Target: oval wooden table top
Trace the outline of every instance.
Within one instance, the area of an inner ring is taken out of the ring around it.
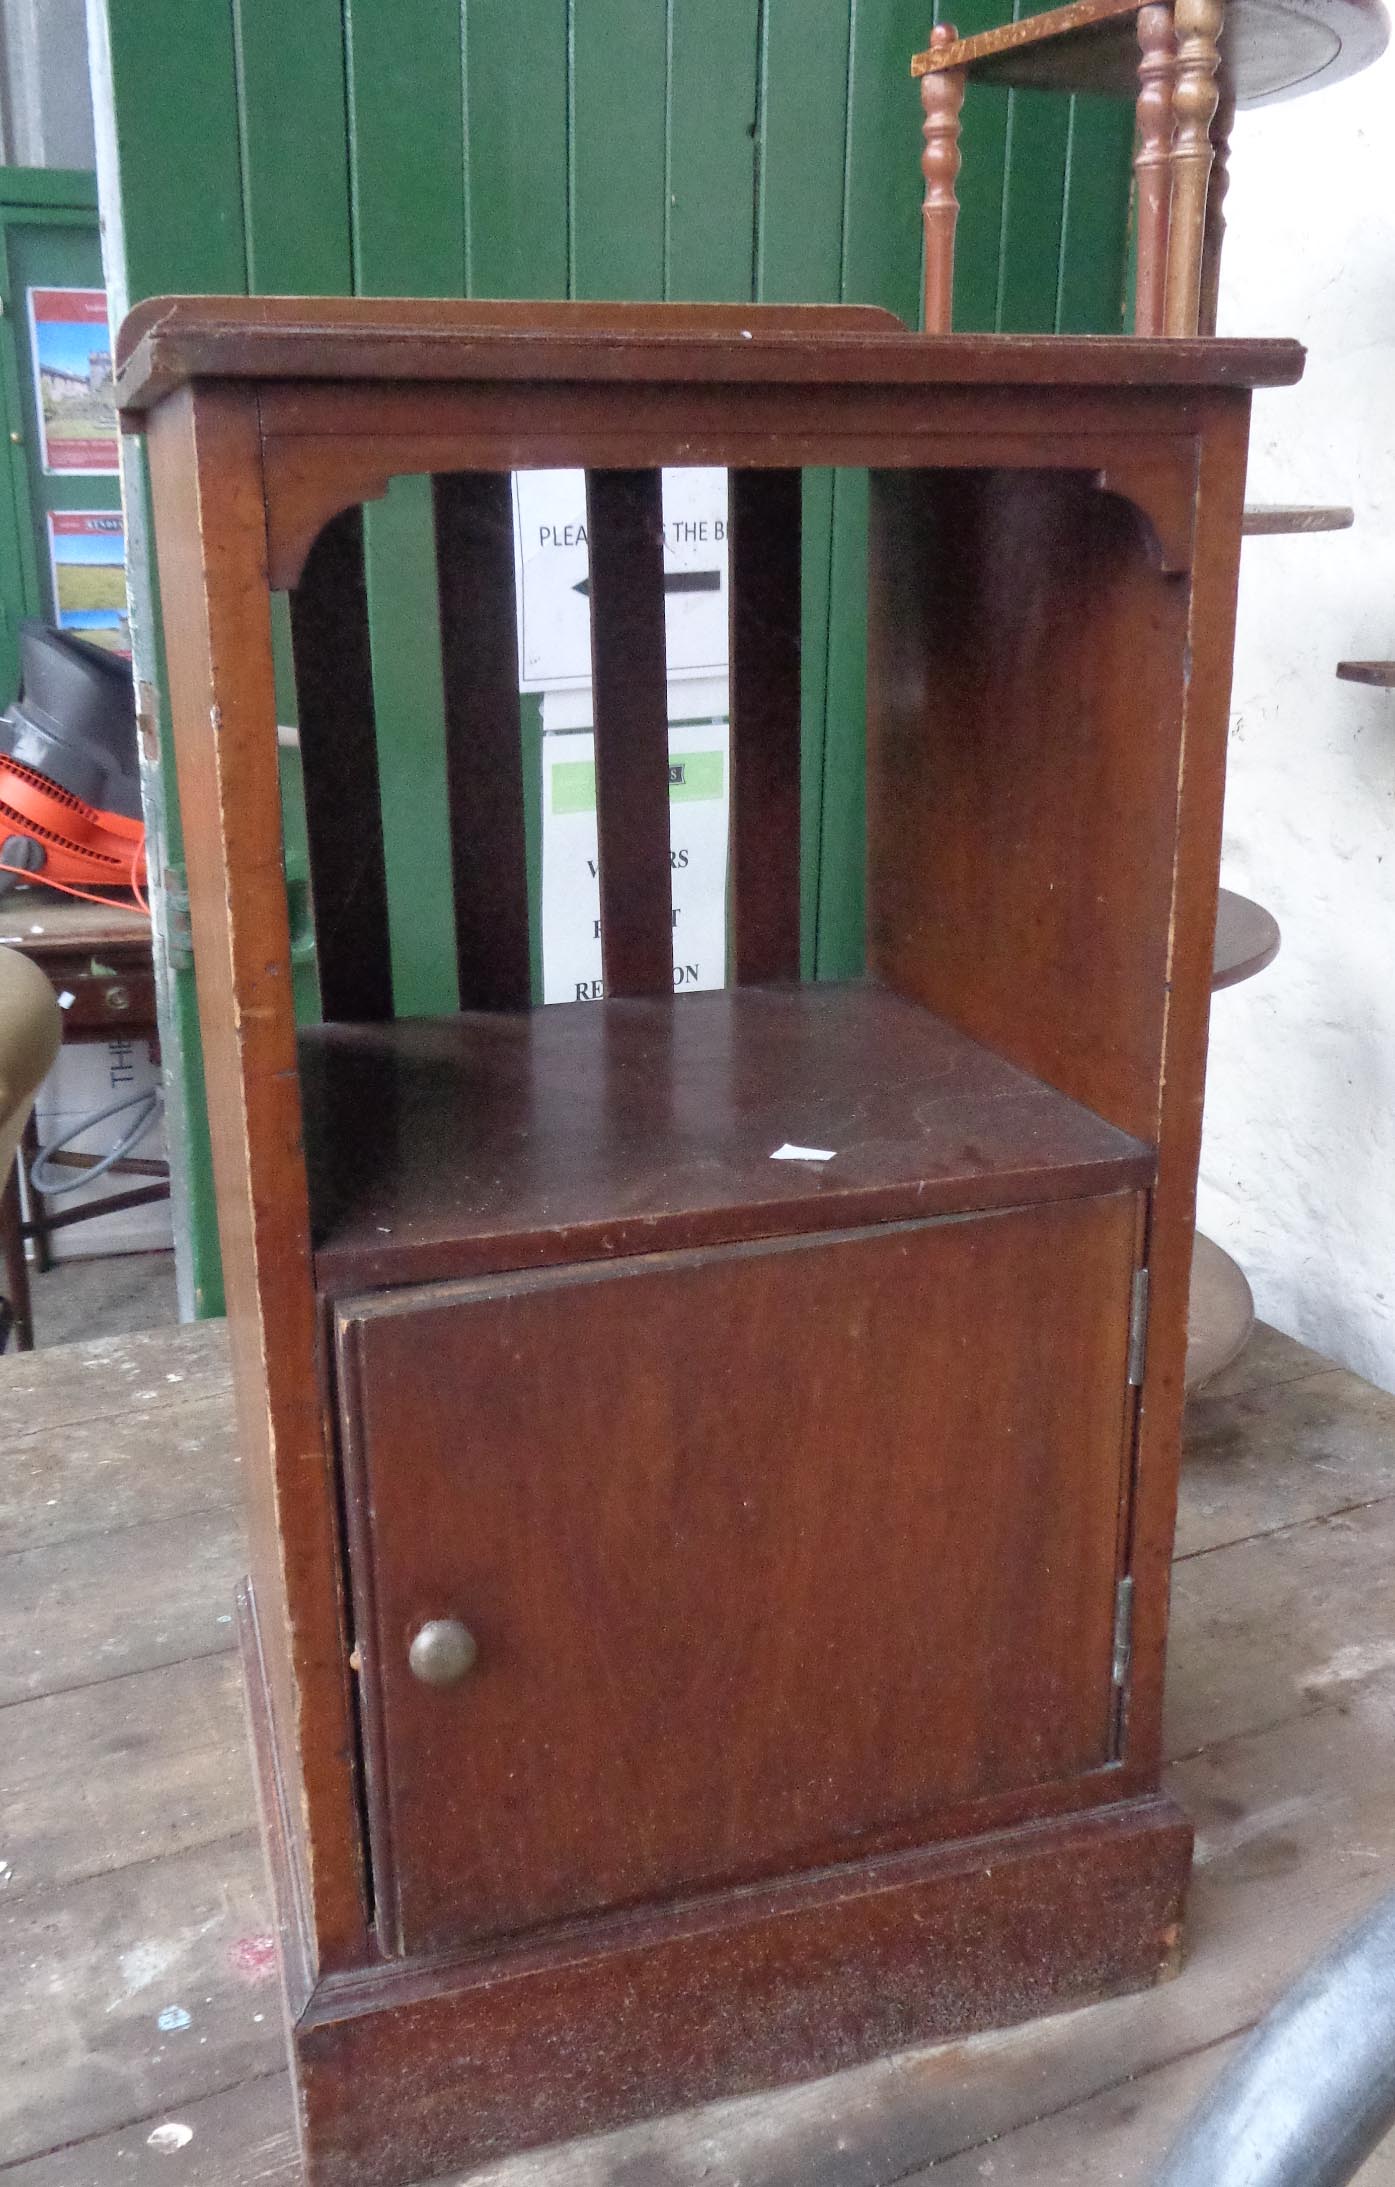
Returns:
[[[1224,888],[1219,893],[1213,960],[1212,993],[1237,984],[1262,971],[1275,957],[1280,946],[1280,930],[1274,918],[1262,905]]]
[[[1222,72],[1240,107],[1253,107],[1327,87],[1371,64],[1386,46],[1390,26],[1382,0],[1230,0],[1221,41]],[[967,65],[978,82],[1137,97],[1136,0],[1070,0],[1070,4],[991,29],[915,56],[911,65],[913,76]]]

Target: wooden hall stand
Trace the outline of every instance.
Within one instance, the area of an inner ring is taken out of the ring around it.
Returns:
[[[1158,1789],[1159,1716],[1249,388],[1299,376],[1295,344],[922,339],[879,312],[188,299],[142,305],[119,342],[119,400],[149,434],[242,1440],[252,1493],[253,1573],[243,1605],[308,2175],[316,2187],[388,2187],[503,2152],[1149,1982],[1175,1963],[1191,1833]],[[605,1002],[530,1009],[508,472],[535,465],[587,468]],[[409,473],[434,476],[461,1013],[393,1019],[357,505]],[[799,468],[870,468],[867,982],[798,984]],[[660,466],[731,470],[732,985],[716,995],[672,996]],[[325,1026],[296,1040],[280,838],[270,598],[290,591]]]

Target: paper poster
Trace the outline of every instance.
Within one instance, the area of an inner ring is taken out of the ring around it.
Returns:
[[[120,511],[53,511],[47,516],[55,609],[58,626],[88,641],[129,657],[131,644],[126,586],[123,519]]]
[[[670,844],[673,916],[673,983],[675,994],[723,987],[726,976],[726,870],[729,787],[729,733],[726,721],[674,722],[670,728]],[[601,952],[594,739],[590,729],[547,734],[543,740],[542,899],[544,1000],[549,1003],[600,1000],[604,993]]]
[[[591,677],[588,544],[584,472],[549,470],[521,472],[514,475],[516,579],[519,607],[520,687],[528,693],[587,683]],[[727,656],[727,474],[722,468],[667,469],[663,474],[664,557],[667,671],[670,679],[725,667]]]
[[[42,469],[47,474],[116,476],[118,472],[118,449],[106,291],[100,289],[29,288],[28,302]]]

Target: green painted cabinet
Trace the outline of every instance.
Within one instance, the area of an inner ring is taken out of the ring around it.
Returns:
[[[97,117],[112,285],[124,302],[175,290],[877,303],[916,322],[920,266],[918,101],[907,63],[929,32],[927,0],[408,0],[107,0],[106,47],[94,57],[110,96]],[[1116,105],[972,89],[967,103],[959,313],[965,329],[1113,330],[1121,321],[1131,114]],[[407,1012],[455,1006],[445,852],[439,655],[432,620],[429,516],[419,482],[403,482],[367,514],[367,557],[383,779],[395,994]],[[804,956],[807,970],[842,975],[860,962],[862,926],[863,481],[849,473],[815,479],[806,507]],[[216,1312],[220,1298],[190,978],[176,923],[165,988],[182,1136],[189,1309]],[[177,913],[179,841],[170,767],[163,758],[150,783]],[[155,601],[136,613],[141,673],[159,685]],[[994,20],[993,0],[957,8],[963,32]]]

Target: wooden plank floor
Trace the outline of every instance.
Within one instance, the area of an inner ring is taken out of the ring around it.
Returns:
[[[228,1599],[239,1564],[238,1493],[222,1328],[212,1325],[99,1340],[0,1363],[0,2187],[297,2187],[264,1877],[255,1829]],[[1333,1934],[1395,1880],[1395,1400],[1275,1333],[1261,1331],[1243,1359],[1194,1407],[1176,1578],[1170,1713],[1171,1782],[1200,1827],[1186,1972],[1166,1988],[987,2038],[905,2054],[826,2081],[496,2166],[473,2177],[486,2187],[972,2187],[1144,2187],[1171,2132],[1245,2030]],[[1395,2187],[1395,2148],[1362,2172],[1363,2187]]]

